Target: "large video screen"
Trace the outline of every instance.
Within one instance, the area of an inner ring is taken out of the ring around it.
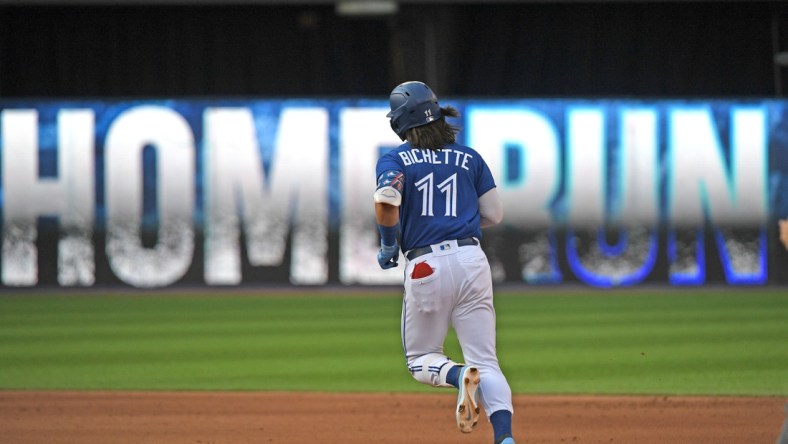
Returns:
[[[402,282],[402,269],[380,270],[375,258],[379,242],[374,216],[375,163],[380,154],[402,143],[389,127],[387,102],[378,100],[202,100],[90,101],[0,101],[0,211],[2,218],[1,287],[126,285],[136,287],[164,287],[180,285],[235,286],[251,284],[326,285],[382,285]],[[688,285],[759,285],[784,283],[788,257],[779,239],[777,220],[788,217],[788,102],[769,100],[446,100],[460,111],[458,141],[476,149],[489,164],[504,202],[504,223],[485,231],[483,241],[496,282],[542,285],[573,283],[605,288],[643,284]]]

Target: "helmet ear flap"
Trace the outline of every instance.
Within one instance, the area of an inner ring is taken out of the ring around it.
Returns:
[[[397,134],[399,138],[403,141],[406,139],[405,134],[405,132],[401,132],[400,130],[399,119],[397,118],[391,118],[390,121],[390,125],[393,131]]]

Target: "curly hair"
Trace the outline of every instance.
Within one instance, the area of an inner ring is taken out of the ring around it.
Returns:
[[[406,133],[406,138],[411,145],[415,148],[438,150],[442,148],[446,145],[454,143],[456,139],[456,135],[460,128],[450,124],[446,121],[446,117],[456,118],[460,116],[459,112],[454,108],[450,106],[440,107],[442,118],[428,124],[409,129]]]

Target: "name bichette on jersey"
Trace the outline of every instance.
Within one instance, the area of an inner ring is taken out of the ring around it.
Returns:
[[[438,151],[426,149],[411,149],[406,151],[402,151],[398,153],[400,157],[406,166],[419,163],[441,164],[445,164],[449,165],[453,164],[466,170],[470,170],[467,165],[469,161],[473,156],[471,154],[461,151],[446,148]]]

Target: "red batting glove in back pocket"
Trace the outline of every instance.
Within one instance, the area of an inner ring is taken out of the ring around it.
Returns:
[[[412,273],[411,277],[415,279],[423,278],[429,276],[433,274],[433,269],[430,265],[425,262],[420,262],[415,265]]]

